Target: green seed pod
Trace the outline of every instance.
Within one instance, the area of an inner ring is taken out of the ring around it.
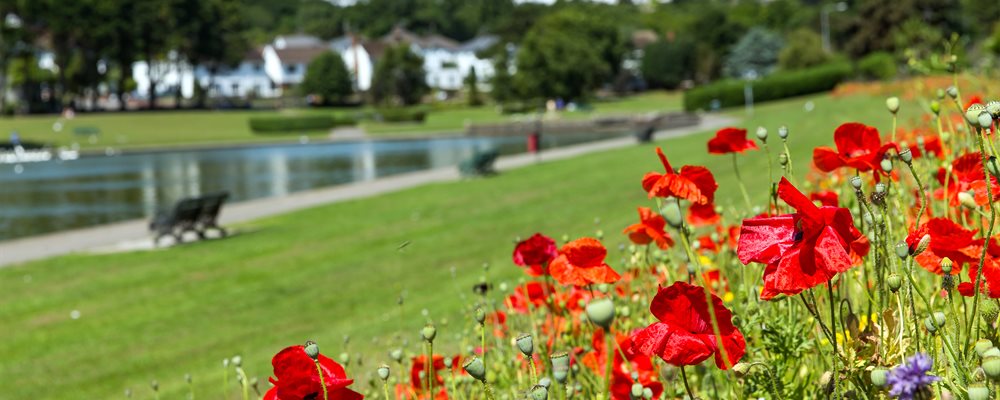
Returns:
[[[940,115],[940,102],[936,100],[933,100],[930,104],[930,108],[932,112],[936,115]]]
[[[545,387],[547,389],[551,387],[551,379],[548,378],[548,377],[544,377],[540,379],[538,384],[541,386]]]
[[[967,389],[969,400],[990,400],[990,392],[989,388],[980,383],[972,383]]]
[[[778,130],[778,134],[781,139],[786,140],[789,135],[789,131],[787,127],[785,126],[781,126]]]
[[[154,392],[158,391],[159,387],[158,381],[156,380],[152,380],[150,384],[151,388]]]
[[[946,317],[944,313],[942,312],[933,312],[932,317],[936,326],[940,328],[944,326],[946,322]]]
[[[983,129],[991,129],[993,125],[993,115],[987,111],[983,110],[977,117],[978,125]]]
[[[905,260],[909,255],[909,248],[905,242],[898,242],[894,248],[896,254],[901,260]]]
[[[555,353],[550,356],[550,360],[552,367],[553,378],[562,385],[566,382],[570,368],[570,359],[567,353]]]
[[[965,113],[965,118],[971,125],[975,126],[979,126],[979,114],[985,111],[985,106],[979,103],[970,105]]]
[[[996,178],[1000,176],[1000,163],[995,156],[991,156],[987,160],[986,166],[991,175]]]
[[[533,353],[533,339],[531,334],[524,333],[526,334],[522,334],[516,338],[516,344],[519,350],[526,356],[530,358]]]
[[[984,321],[991,326],[996,322],[998,317],[1000,317],[1000,308],[997,304],[995,300],[990,299],[982,302],[981,301],[980,314]]]
[[[345,352],[344,352],[339,355],[338,359],[341,364],[349,364],[351,359],[349,354]]]
[[[982,355],[983,360],[984,359],[994,357],[1000,358],[1000,349],[999,349],[995,347],[988,348]]]
[[[482,382],[485,382],[486,376],[485,366],[482,361],[477,356],[473,356],[469,359],[463,364],[463,369],[471,376],[476,379]]]
[[[589,320],[606,330],[609,330],[615,316],[615,307],[613,301],[608,297],[605,297],[593,300],[585,307],[586,314]]]
[[[377,372],[378,375],[381,380],[385,381],[389,378],[390,374],[390,368],[387,364],[383,364],[378,367]]]
[[[534,385],[530,391],[530,395],[532,400],[547,400],[548,393],[546,387],[539,385]]]
[[[788,162],[788,157],[786,153],[781,153],[778,158],[779,164],[782,166],[786,166]]]
[[[888,158],[884,158],[880,163],[880,167],[884,172],[888,173],[892,172],[893,166],[891,160]]]
[[[946,93],[949,97],[953,99],[957,99],[959,92],[958,94],[958,89],[954,86],[949,86],[946,91]]]
[[[900,101],[898,97],[893,96],[886,99],[886,106],[889,111],[893,114],[896,114],[899,110],[900,105]]]
[[[862,184],[863,183],[861,178],[857,176],[853,176],[855,177],[851,177],[849,181],[852,187],[856,190],[861,190]]]
[[[758,127],[755,133],[756,137],[763,142],[766,143],[768,133],[767,129],[761,126],[762,127]]]
[[[995,380],[1000,378],[1000,357],[991,356],[984,359],[982,365],[984,371],[989,378]]]
[[[241,356],[237,355],[231,358],[231,363],[236,367],[241,367],[242,365],[242,360]]]
[[[942,100],[944,99],[946,94],[944,89],[937,89],[936,92],[936,97],[938,100]]]
[[[631,386],[630,393],[630,398],[633,399],[640,399],[644,388],[642,384],[637,382]]]
[[[424,340],[430,343],[435,339],[437,331],[433,324],[427,324],[421,331],[421,335]]]
[[[683,217],[676,199],[666,199],[662,207],[661,212],[668,223],[674,228],[680,228],[683,224]]]
[[[944,274],[949,275],[950,275],[951,272],[953,267],[953,263],[951,259],[947,257],[944,257],[939,264],[941,269]]]
[[[402,349],[395,349],[391,351],[390,351],[389,355],[391,359],[392,359],[398,363],[401,363],[403,358],[403,353]]]
[[[475,311],[475,313],[474,317],[478,324],[483,325],[484,325],[486,317],[486,314],[481,307],[477,307]]]
[[[886,282],[891,291],[895,294],[901,288],[902,280],[900,276],[896,274],[892,274],[887,278]]]
[[[645,400],[650,400],[652,399],[654,394],[651,388],[647,387],[643,389],[643,394],[642,398]]]
[[[604,234],[603,230],[597,230],[595,233],[595,237],[599,240],[603,240]]]
[[[224,368],[228,368],[230,362],[229,358],[224,358],[222,362]],[[307,343],[308,345],[308,342]]]
[[[979,208],[975,201],[973,194],[969,192],[965,191],[961,191],[957,193],[958,199],[962,206],[970,209],[974,209]]]
[[[978,355],[982,356],[987,350],[993,347],[993,343],[988,339],[983,338],[978,340],[974,345],[974,348]]]
[[[986,111],[990,113],[995,119],[1000,119],[1000,101],[995,100],[989,101],[986,105]]]
[[[905,163],[910,164],[912,161],[912,153],[910,149],[905,149],[899,153],[900,159]]]
[[[305,351],[308,356],[314,360],[318,359],[317,358],[320,353],[319,349],[318,344],[312,341],[307,341],[305,345]]]
[[[752,367],[752,365],[748,363],[743,362],[739,362],[732,366],[732,370],[739,379],[747,375]]]
[[[877,367],[870,372],[870,378],[873,385],[880,387],[884,387],[887,383],[887,379],[889,372],[889,370],[883,367]]]
[[[921,254],[926,251],[929,246],[932,237],[928,234],[924,234],[920,239],[916,245],[913,248],[910,255],[915,257]]]

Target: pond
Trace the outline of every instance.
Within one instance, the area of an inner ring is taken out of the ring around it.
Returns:
[[[230,202],[285,195],[294,192],[374,179],[390,175],[456,165],[478,150],[494,149],[505,155],[525,152],[525,138],[521,136],[498,136],[494,137],[451,137],[405,140],[369,140],[252,146],[212,149],[139,152],[128,152],[116,155],[83,155],[74,160],[60,161],[55,157],[50,161],[0,165],[0,240],[4,240],[137,218],[148,218],[182,198],[220,191],[229,191]],[[624,134],[592,133],[543,135],[542,148],[551,148],[616,137]]]

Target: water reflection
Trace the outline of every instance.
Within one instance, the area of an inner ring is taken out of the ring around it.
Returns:
[[[137,218],[147,218],[181,198],[224,190],[230,192],[230,201],[287,195],[294,192],[358,181],[366,181],[394,174],[455,165],[478,149],[497,149],[502,154],[524,152],[524,137],[460,138],[347,142],[295,145],[284,145],[161,153],[136,153],[106,157],[102,156],[86,157],[71,161],[53,161],[16,165],[0,164],[0,240]],[[554,147],[608,138],[608,134],[553,134],[544,138],[543,147]]]

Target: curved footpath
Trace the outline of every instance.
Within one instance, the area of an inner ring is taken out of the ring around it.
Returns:
[[[391,176],[370,181],[354,183],[294,193],[283,197],[265,198],[229,204],[224,207],[220,216],[220,223],[225,226],[269,216],[341,201],[368,197],[406,189],[430,183],[456,180],[461,178],[456,167],[446,167]],[[0,267],[81,251],[102,252],[123,251],[152,248],[147,219],[136,219],[116,223],[0,242]],[[495,166],[501,171],[532,165],[538,160],[551,161],[569,158],[591,153],[632,146],[637,144],[635,137],[629,136],[547,150],[538,155],[522,154],[500,157]],[[702,115],[701,122],[696,126],[658,131],[654,138],[658,140],[689,135],[737,123],[739,119],[717,115]]]

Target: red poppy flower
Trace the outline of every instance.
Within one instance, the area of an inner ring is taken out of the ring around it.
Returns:
[[[738,128],[726,127],[716,132],[716,136],[708,141],[708,153],[715,154],[742,153],[747,150],[756,150],[758,147],[755,142],[746,138],[747,130]]]
[[[514,293],[508,296],[507,301],[508,308],[513,312],[525,314],[530,311],[530,306],[539,307],[545,306],[548,295],[555,292],[554,288],[550,285],[538,282],[529,282],[515,288]]]
[[[842,167],[850,167],[862,172],[875,171],[877,175],[882,172],[880,164],[886,152],[890,149],[898,147],[893,143],[881,144],[878,129],[859,123],[845,123],[837,128],[834,133],[834,139],[837,149],[836,151],[828,147],[819,147],[813,150],[813,160],[816,167],[824,172],[830,172]]]
[[[529,238],[518,243],[515,247],[513,255],[513,261],[516,265],[528,267],[525,271],[532,276],[540,276],[545,274],[545,270],[548,263],[557,256],[557,247],[554,240],[537,232]]]
[[[609,266],[604,261],[607,252],[605,247],[598,240],[584,237],[566,244],[560,250],[560,254],[550,265],[551,276],[564,285],[584,286],[595,283],[613,283],[621,277]]]
[[[435,379],[435,387],[444,387],[444,377],[437,372],[446,368],[445,360],[443,356],[434,354],[433,357],[433,363],[428,363],[426,355],[415,356],[412,360],[412,364],[410,373],[411,383],[411,387],[417,394],[423,394],[426,389],[427,382],[423,381],[421,374],[425,377],[432,374]],[[458,362],[459,358],[457,356],[451,360],[453,368],[457,368],[462,363]]]
[[[995,240],[990,240],[984,264],[985,265],[981,282],[980,291],[992,298],[1000,298],[1000,262],[997,261],[1000,256],[1000,249]],[[968,273],[969,282],[962,282],[956,287],[963,296],[970,297],[974,296],[974,283],[977,278],[978,270],[978,257],[970,266]],[[981,244],[983,239],[979,239]],[[982,251],[980,246],[979,251]]]
[[[913,158],[919,158],[923,157],[923,151],[926,150],[930,156],[939,158],[940,159],[944,157],[943,145],[939,136],[933,135],[935,136],[922,136],[923,144],[915,143],[909,146],[909,149]]]
[[[286,347],[272,358],[273,371],[276,378],[268,378],[274,386],[264,395],[264,400],[301,400],[322,398],[324,385],[321,385],[319,373],[316,362],[306,354],[304,345]],[[322,379],[330,400],[359,400],[364,399],[362,395],[347,388],[354,381],[347,378],[344,368],[334,361],[321,354],[318,357],[320,369],[324,372]]]
[[[825,191],[820,191],[810,194],[810,200],[819,202],[822,206],[835,207],[839,207],[839,198],[836,192],[827,190],[823,190]]]
[[[675,245],[672,239],[664,230],[666,223],[665,219],[657,213],[646,207],[638,207],[640,222],[626,227],[623,233],[628,234],[631,241],[638,245],[646,245],[654,241],[660,249],[667,249]]]
[[[739,361],[745,352],[745,341],[743,335],[732,323],[732,315],[718,296],[711,295],[712,305],[721,337],[715,337],[704,288],[679,281],[666,288],[661,287],[651,303],[650,311],[659,321],[631,335],[632,351],[649,356],[656,355],[668,363],[677,366],[697,365],[714,355],[716,365],[721,369],[725,369]],[[719,347],[720,340],[728,359],[724,359]]]
[[[988,194],[986,190],[986,183],[981,156],[978,151],[960,156],[952,162],[951,176],[944,167],[938,170],[937,179],[943,188],[935,190],[934,196],[938,199],[943,199],[946,192],[949,199],[949,204],[955,206],[959,204],[958,193],[963,192],[974,191],[974,201],[980,206],[988,204]],[[995,178],[990,177],[993,187],[994,193],[1000,192],[1000,186]]]
[[[713,225],[717,223],[721,220],[721,216],[715,211],[715,205],[711,203],[705,204],[692,204],[689,208],[688,222],[693,226],[704,226]]]
[[[975,95],[970,96],[964,106],[963,111],[968,109],[969,108],[973,105],[977,104],[981,104],[984,102],[983,101],[980,95],[976,94],[973,94]]]
[[[718,186],[711,172],[707,168],[696,166],[682,166],[678,174],[672,167],[663,153],[661,148],[657,147],[656,151],[665,170],[663,174],[652,172],[647,173],[642,180],[643,189],[647,191],[650,198],[657,197],[675,197],[679,199],[685,199],[695,204],[704,204],[711,203],[714,199],[714,194]]]
[[[916,248],[918,243],[924,235],[930,235],[930,241],[927,249],[915,257],[915,261],[926,270],[939,275],[943,274],[940,265],[943,258],[947,257],[953,261],[952,274],[958,274],[966,264],[977,263],[981,249],[982,240],[975,240],[976,231],[966,229],[947,218],[933,218],[909,234],[905,240],[911,251]]]
[[[631,400],[630,392],[633,384],[637,382],[653,390],[653,398],[659,398],[663,390],[663,386],[659,379],[657,371],[652,359],[646,355],[635,352],[632,348],[632,342],[630,336],[619,334],[614,334],[618,346],[610,350],[613,355],[611,383],[611,400]],[[592,337],[592,345],[593,351],[589,352],[582,358],[581,362],[595,373],[603,375],[608,353],[606,347],[603,330],[595,330]],[[632,380],[632,372],[636,373],[638,380]]]
[[[817,207],[783,177],[778,187],[778,196],[798,212],[772,217],[759,217],[743,220],[737,251],[741,263],[756,262],[766,264],[764,275],[764,285],[761,298],[767,300],[779,294],[793,295],[828,281],[838,273],[848,270],[854,263],[852,253],[862,256],[868,253],[869,241],[855,228],[850,211],[845,208]]]

